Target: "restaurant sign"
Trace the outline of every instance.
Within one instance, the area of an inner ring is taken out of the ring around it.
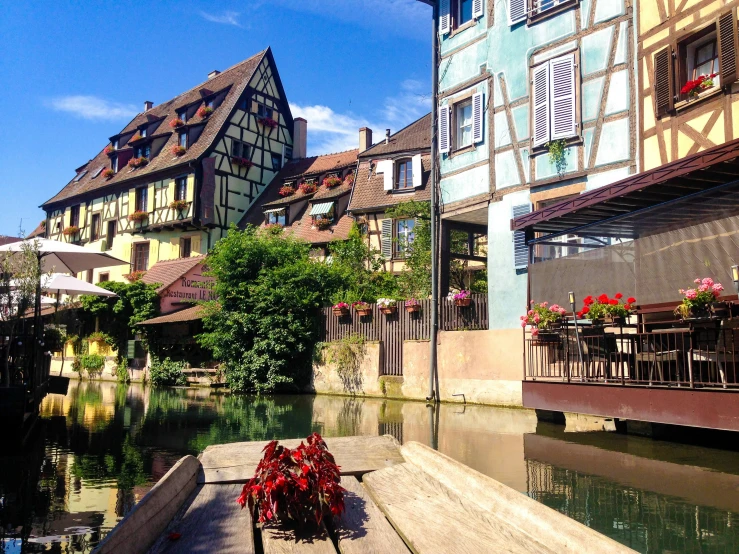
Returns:
[[[216,295],[214,291],[215,283],[215,279],[211,277],[203,275],[203,272],[208,270],[201,263],[187,272],[179,278],[171,285],[161,292],[160,309],[162,314],[170,313],[181,309],[188,304],[216,299]]]

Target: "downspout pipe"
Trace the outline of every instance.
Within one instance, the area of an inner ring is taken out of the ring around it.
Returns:
[[[438,1],[433,1],[432,34],[432,113],[431,136],[431,169],[430,180],[431,202],[431,270],[432,290],[429,377],[429,394],[426,400],[435,403],[439,403],[439,391],[434,389],[434,385],[438,382],[437,373],[437,346],[438,326],[439,280],[438,221],[438,210],[437,157],[438,153],[437,140],[438,72],[438,37],[437,32],[438,26],[439,8]]]

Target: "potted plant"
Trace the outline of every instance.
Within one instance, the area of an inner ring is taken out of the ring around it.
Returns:
[[[278,126],[278,122],[271,118],[267,117],[257,118],[258,123],[266,127],[273,128],[277,127]]]
[[[189,202],[185,200],[174,200],[169,204],[169,208],[177,211],[181,211],[185,210],[189,206]]]
[[[681,94],[687,94],[689,100],[698,97],[700,93],[713,87],[715,82],[713,80],[719,73],[713,73],[708,75],[702,75],[693,80],[688,80],[681,90]]]
[[[317,188],[315,183],[311,181],[311,182],[304,181],[299,184],[298,188],[305,194],[311,194],[316,192]]]
[[[397,312],[397,301],[393,299],[385,298],[379,298],[377,301],[377,305],[379,309],[383,314],[388,315],[393,314]]]
[[[343,184],[349,186],[353,185],[354,181],[354,172],[349,172],[344,179]]]
[[[344,302],[338,302],[337,304],[333,305],[332,309],[335,316],[340,317],[348,315],[350,307],[348,303]]]
[[[405,308],[408,313],[420,312],[421,308],[421,302],[414,298],[411,298],[405,301]]]
[[[295,192],[295,188],[290,185],[283,185],[278,192],[280,196],[285,197],[292,196]]]
[[[123,276],[125,279],[132,283],[138,281],[144,276],[146,272],[142,270],[137,270]]]
[[[181,119],[177,117],[169,121],[169,126],[174,129],[181,127],[185,125],[185,122]]]
[[[115,174],[116,173],[112,170],[114,169],[107,168],[109,169],[105,169],[102,173],[102,176],[107,180],[112,178]]]
[[[140,223],[147,219],[148,217],[148,213],[143,211],[137,210],[128,215],[128,220],[132,222],[136,222]]]
[[[321,219],[317,219],[315,222],[316,227],[320,230],[328,230],[332,223],[331,219],[323,218]]]
[[[242,157],[237,156],[233,156],[232,161],[235,165],[239,167],[243,167],[249,169],[254,165],[249,159]]]
[[[560,327],[562,319],[566,313],[565,309],[555,303],[551,305],[547,302],[536,303],[532,301],[531,307],[526,314],[520,317],[522,328],[532,327],[532,337],[535,341],[542,342],[555,342],[559,341],[559,334],[554,331]]]
[[[109,155],[113,154],[115,151],[115,150],[112,145],[109,145],[104,148],[104,154]]]
[[[201,119],[205,119],[210,116],[213,112],[214,111],[212,107],[206,106],[202,106],[197,110],[197,114]]]
[[[138,158],[135,157],[130,159],[127,165],[133,169],[134,169],[148,165],[149,159],[143,156]]]
[[[548,151],[548,156],[550,164],[554,165],[556,172],[560,178],[564,177],[566,171],[567,163],[566,158],[568,150],[566,148],[566,141],[563,139],[549,141],[546,146]]]
[[[325,177],[322,182],[323,186],[330,189],[331,188],[338,186],[342,184],[342,180],[340,178],[336,177]]]
[[[140,140],[143,138],[140,133],[136,132],[134,135],[130,140],[129,142],[135,142]]]
[[[340,472],[332,454],[328,450],[325,442],[318,433],[314,433],[293,450],[280,446],[278,441],[272,441],[264,449],[264,455],[257,467],[254,477],[245,483],[237,502],[243,507],[248,506],[254,522],[262,524],[270,522],[305,529],[318,529],[328,517],[339,517],[344,511],[344,489],[340,484]]]
[[[351,304],[360,317],[370,315],[372,312],[372,308],[370,304],[366,302],[362,301],[358,301]]]
[[[684,320],[697,319],[709,319],[714,315],[712,309],[713,305],[724,290],[722,284],[714,282],[712,278],[707,277],[702,279],[698,278],[693,282],[698,286],[691,288],[678,290],[683,296],[682,302],[675,310],[675,314],[679,316]],[[717,311],[723,313],[723,306],[718,302]],[[719,314],[715,317],[721,317]]]
[[[630,296],[624,303],[622,293],[616,293],[613,299],[606,294],[602,294],[596,298],[589,295],[583,299],[583,308],[576,314],[580,318],[584,317],[592,322],[595,326],[601,326],[607,321],[615,325],[624,325],[627,319],[633,312],[633,307],[636,299]]]
[[[75,236],[78,232],[79,234],[80,228],[77,226],[69,226],[65,228],[64,227],[63,233],[65,236],[70,237]]]
[[[185,154],[187,150],[184,146],[178,145],[173,145],[170,150],[171,153],[175,156],[179,157]]]
[[[456,306],[461,307],[466,307],[470,306],[471,300],[471,293],[466,290],[462,290],[456,293],[450,293],[451,298],[454,302]]]

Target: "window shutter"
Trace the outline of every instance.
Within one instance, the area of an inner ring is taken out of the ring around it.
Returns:
[[[413,183],[413,187],[416,188],[420,187],[422,184],[422,156],[419,154],[412,156],[412,171],[413,175],[412,177]]]
[[[170,254],[169,259],[176,259],[180,257],[180,237],[175,237],[170,239]]]
[[[526,19],[527,15],[527,0],[508,0],[508,21],[509,25],[513,25],[517,23]]]
[[[532,123],[532,132],[531,134],[533,146],[543,145],[549,141],[550,131],[549,102],[549,64],[544,64],[533,70],[532,91],[533,102]]]
[[[439,109],[438,134],[439,134],[438,138],[439,150],[440,153],[449,153],[450,149],[450,108],[447,106],[441,106]]]
[[[71,220],[71,207],[70,209],[69,207],[65,209],[63,217],[63,228],[70,226]]]
[[[192,236],[191,239],[191,255],[196,255],[201,253],[201,237],[199,236]]]
[[[552,113],[551,120],[551,140],[566,138],[576,135],[577,131],[575,117],[575,58],[573,53],[550,61],[550,86],[551,92],[550,109]]]
[[[186,200],[189,202],[194,202],[194,176],[190,175],[187,177],[186,188]]]
[[[135,189],[129,189],[128,196],[128,213],[129,215],[136,211],[136,196]]]
[[[673,74],[673,62],[671,52],[671,48],[667,47],[656,53],[654,57],[654,74],[655,102],[656,118],[662,117],[672,110],[674,105]]]
[[[154,239],[149,242],[149,257],[147,270],[151,268],[153,265],[159,261],[159,248],[160,244],[157,239]]]
[[[79,218],[78,225],[80,229],[84,229],[86,226],[86,205],[85,203],[81,203],[79,207]]]
[[[441,35],[445,35],[449,33],[451,29],[451,0],[440,0],[439,25],[439,32]]]
[[[524,231],[514,231],[513,235],[514,251],[514,265],[515,269],[526,269],[528,265],[528,248],[526,244]],[[525,204],[521,205],[513,206],[512,211],[514,219],[531,212],[530,204]]]
[[[725,87],[737,80],[737,62],[736,58],[739,47],[737,43],[737,15],[735,9],[721,15],[718,20],[717,24],[720,84]]]
[[[151,213],[154,211],[155,191],[154,184],[150,184],[147,188],[147,212]]]
[[[387,259],[392,259],[392,242],[393,220],[388,218],[389,219],[383,219],[381,223],[381,255]]]
[[[167,205],[176,199],[176,186],[175,181],[173,178],[169,183],[167,189],[167,195],[166,199]]]
[[[134,359],[136,356],[136,340],[128,340],[127,343],[126,354],[127,352],[127,359]]]
[[[478,143],[483,141],[483,120],[484,114],[483,97],[483,93],[477,93],[472,96],[472,127],[473,143]]]
[[[472,15],[473,19],[481,18],[484,14],[484,4],[485,4],[483,0],[473,0]]]
[[[384,181],[383,185],[384,191],[389,191],[393,190],[394,182],[394,164],[392,160],[385,160],[377,162],[377,166],[376,173],[382,173]]]
[[[122,243],[121,254],[120,260],[121,259],[124,261],[128,261],[131,267],[133,263],[132,252],[132,243],[128,242]]]

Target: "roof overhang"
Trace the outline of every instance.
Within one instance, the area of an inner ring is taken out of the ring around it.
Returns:
[[[632,238],[669,230],[739,212],[739,143],[738,139],[588,192],[517,218],[511,221],[511,230],[526,230],[530,236],[529,243],[542,241],[567,234]],[[541,236],[533,238],[535,233]]]

